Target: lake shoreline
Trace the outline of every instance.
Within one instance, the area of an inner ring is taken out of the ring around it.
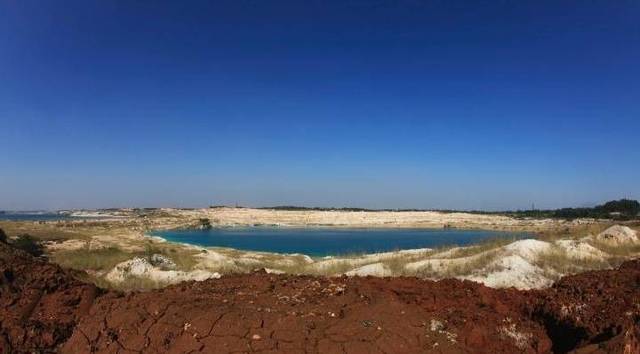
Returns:
[[[415,249],[470,246],[491,239],[503,238],[515,240],[534,237],[532,233],[469,229],[364,228],[300,227],[283,227],[246,226],[242,227],[215,227],[208,229],[190,228],[192,229],[156,230],[147,233],[147,237],[157,237],[167,242],[183,244],[210,249],[221,248],[235,249],[239,251],[284,254],[303,254],[312,257],[339,256],[351,254],[372,254]]]
[[[578,219],[570,221],[555,219],[518,219],[502,216],[461,213],[413,212],[287,211],[229,208],[210,209],[119,209],[99,212],[104,218],[88,220],[72,220],[41,222],[21,222],[0,221],[0,226],[12,239],[22,234],[28,234],[44,243],[46,256],[62,266],[87,272],[91,278],[102,286],[129,289],[141,285],[158,287],[186,280],[201,280],[226,274],[245,273],[260,269],[273,273],[302,274],[325,276],[414,276],[430,279],[457,278],[478,281],[493,287],[541,288],[549,285],[561,275],[592,269],[610,268],[637,254],[634,246],[601,245],[596,237],[613,223],[609,220]],[[240,249],[204,247],[168,241],[148,234],[158,231],[199,228],[204,225],[234,230],[265,227],[275,230],[315,229],[368,230],[443,230],[444,225],[451,231],[466,229],[531,233],[531,238],[516,240],[501,240],[460,247],[453,246],[415,249],[368,254],[362,253],[313,258],[305,254],[244,251]]]

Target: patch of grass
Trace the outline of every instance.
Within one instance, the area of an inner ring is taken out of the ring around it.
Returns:
[[[395,270],[392,272],[400,271],[400,275],[407,275],[434,279],[470,275],[480,270],[486,270],[487,266],[498,257],[498,249],[518,240],[513,237],[496,237],[487,239],[475,244],[460,247],[456,246],[445,246],[436,248],[431,252],[426,254],[412,255],[410,259],[404,264],[429,257],[429,253],[434,257],[434,262],[429,263],[425,266],[414,271],[404,269],[405,265],[401,265],[402,260],[395,259],[386,265]],[[449,255],[438,256],[439,254],[450,251]]]
[[[147,242],[142,253],[135,255],[145,258],[149,260],[153,254],[161,254],[171,259],[177,266],[178,270],[189,271],[198,263],[194,256],[199,253],[194,250],[186,250],[170,244],[162,244]]]
[[[554,241],[560,239],[579,239],[588,236],[589,234],[596,235],[615,224],[611,222],[599,222],[596,223],[580,225],[576,225],[569,227],[559,227],[543,231],[537,234],[537,239],[544,241]]]
[[[424,266],[416,270],[411,272],[412,274],[410,275],[422,278],[432,279],[436,277],[436,273],[432,264],[433,263],[429,263]]]
[[[469,256],[469,258],[462,261],[446,259],[436,260],[413,272],[413,275],[424,278],[437,279],[449,278],[453,277],[470,275],[481,270],[488,272],[493,271],[487,267],[498,257],[498,251],[494,249],[477,254]]]
[[[484,240],[476,244],[471,245],[459,248],[455,250],[450,258],[460,258],[467,257],[479,254],[499,248],[508,245],[518,240],[514,237],[496,237]]]
[[[86,270],[103,271],[111,269],[116,265],[129,259],[133,258],[135,254],[126,252],[116,247],[109,247],[97,249],[82,248],[75,250],[67,250],[55,252],[52,256],[52,260],[63,267],[80,270]]]
[[[616,244],[598,240],[591,240],[587,242],[592,246],[606,253],[615,257],[626,257],[637,256],[640,252],[640,244],[626,243]]]
[[[168,255],[164,254],[168,256],[173,260],[176,265],[178,270],[186,271],[190,271],[194,269],[198,262],[194,256],[196,253],[181,251],[183,252],[172,253]]]
[[[344,260],[339,260],[321,268],[315,268],[311,270],[306,271],[305,274],[324,276],[334,276],[341,275],[355,268],[357,268],[348,261]]]
[[[458,276],[469,275],[476,271],[483,270],[490,272],[491,270],[487,269],[491,262],[497,258],[498,254],[498,250],[492,249],[494,250],[485,251],[482,253],[477,254],[472,257],[464,262],[459,262],[448,264],[445,268],[443,273],[444,277],[454,277]]]
[[[294,274],[298,275],[303,274],[308,274],[307,269],[308,263],[304,261],[303,257],[286,257],[279,255],[265,255],[265,257],[261,258],[259,266],[256,268],[266,268],[278,270],[282,271],[288,274]]]
[[[234,262],[231,264],[227,263],[223,263],[217,266],[218,267],[207,268],[207,270],[220,273],[226,275],[248,273],[254,269],[245,265]]]
[[[427,258],[434,251],[424,251],[424,252],[404,254],[398,254],[388,258],[384,259],[381,261],[385,266],[391,272],[392,276],[415,276],[415,272],[406,269],[406,265],[413,262]]]
[[[410,261],[405,257],[401,256],[403,255],[398,255],[385,260],[383,263],[391,272],[395,276],[405,275],[406,271],[405,270],[405,265]]]
[[[354,251],[350,252],[340,253],[332,256],[335,258],[350,258],[348,259],[360,258],[369,255],[369,253],[363,252],[352,252]]]
[[[84,239],[88,237],[86,234],[78,230],[61,230],[62,224],[54,223],[46,223],[42,224],[30,221],[0,221],[0,226],[5,232],[7,236],[16,236],[27,233],[35,239],[42,241],[62,241],[72,239]]]
[[[123,282],[116,284],[111,284],[111,288],[126,291],[140,291],[158,289],[163,287],[167,285],[148,278],[142,277],[132,276],[130,275],[125,278]]]
[[[552,246],[549,250],[541,253],[536,258],[535,265],[544,270],[550,278],[558,278],[564,275],[573,274],[589,270],[597,270],[610,268],[611,264],[606,260],[593,257],[570,257],[564,248],[556,246]]]

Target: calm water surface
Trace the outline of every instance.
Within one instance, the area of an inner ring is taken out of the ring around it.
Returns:
[[[284,253],[301,253],[313,256],[321,256],[354,253],[368,253],[451,245],[467,245],[495,237],[523,238],[531,235],[522,233],[476,230],[432,229],[346,229],[324,228],[285,228],[253,227],[251,228],[216,228],[208,230],[178,230],[153,232],[152,235],[162,237],[168,241],[185,243],[208,247],[226,247],[244,250]]]
[[[63,220],[74,219],[68,215],[64,214],[49,212],[0,212],[0,220],[21,221],[48,221]]]

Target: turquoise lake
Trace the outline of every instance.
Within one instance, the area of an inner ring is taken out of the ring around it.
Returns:
[[[184,243],[208,247],[225,247],[244,250],[284,253],[301,253],[313,256],[339,255],[353,253],[369,253],[391,251],[405,249],[428,248],[451,245],[457,245],[462,246],[497,237],[514,238],[523,238],[531,235],[524,233],[519,233],[477,230],[437,229],[347,229],[325,228],[286,228],[252,227],[250,228],[215,228],[207,230],[178,230],[153,232],[152,235],[162,237],[168,241]]]
[[[40,212],[36,211],[32,212],[21,212],[9,211],[0,211],[0,221],[53,221],[76,220],[98,220],[102,217],[92,216],[73,216],[67,213],[51,212]]]
[[[19,221],[49,221],[64,220],[75,219],[65,214],[51,212],[0,212],[0,220]]]

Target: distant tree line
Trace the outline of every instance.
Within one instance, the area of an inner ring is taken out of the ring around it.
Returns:
[[[378,210],[368,209],[364,208],[346,207],[313,207],[291,206],[275,206],[271,207],[262,207],[258,209],[266,209],[288,211],[380,211]]]
[[[610,201],[593,207],[552,209],[542,210],[537,209],[509,211],[484,211],[474,210],[465,212],[480,214],[506,215],[519,218],[527,217],[534,218],[561,218],[565,219],[588,218],[606,219],[627,220],[640,218],[640,204],[637,200],[621,199],[622,200]],[[256,209],[288,211],[328,211],[373,212],[394,211],[399,212],[436,211],[446,213],[450,213],[461,212],[461,210],[437,209],[372,209],[352,207],[310,207],[285,205],[283,206],[261,207]],[[223,208],[223,205],[213,205],[209,208]],[[236,208],[244,208],[237,205]]]
[[[435,211],[443,213],[451,213],[460,212],[460,210],[436,209],[401,208],[393,209],[392,208],[380,209],[374,209],[354,207],[314,207],[292,206],[272,206],[270,207],[259,207],[256,209],[270,210],[293,211],[339,211],[362,212],[387,212],[391,211],[396,212],[416,212]]]
[[[637,200],[622,199],[615,201],[610,201],[594,207],[572,208],[564,208],[553,210],[521,210],[510,212],[503,213],[516,217],[551,218],[559,218],[568,219],[585,218],[608,219],[624,220],[637,219],[640,213],[640,204]]]

